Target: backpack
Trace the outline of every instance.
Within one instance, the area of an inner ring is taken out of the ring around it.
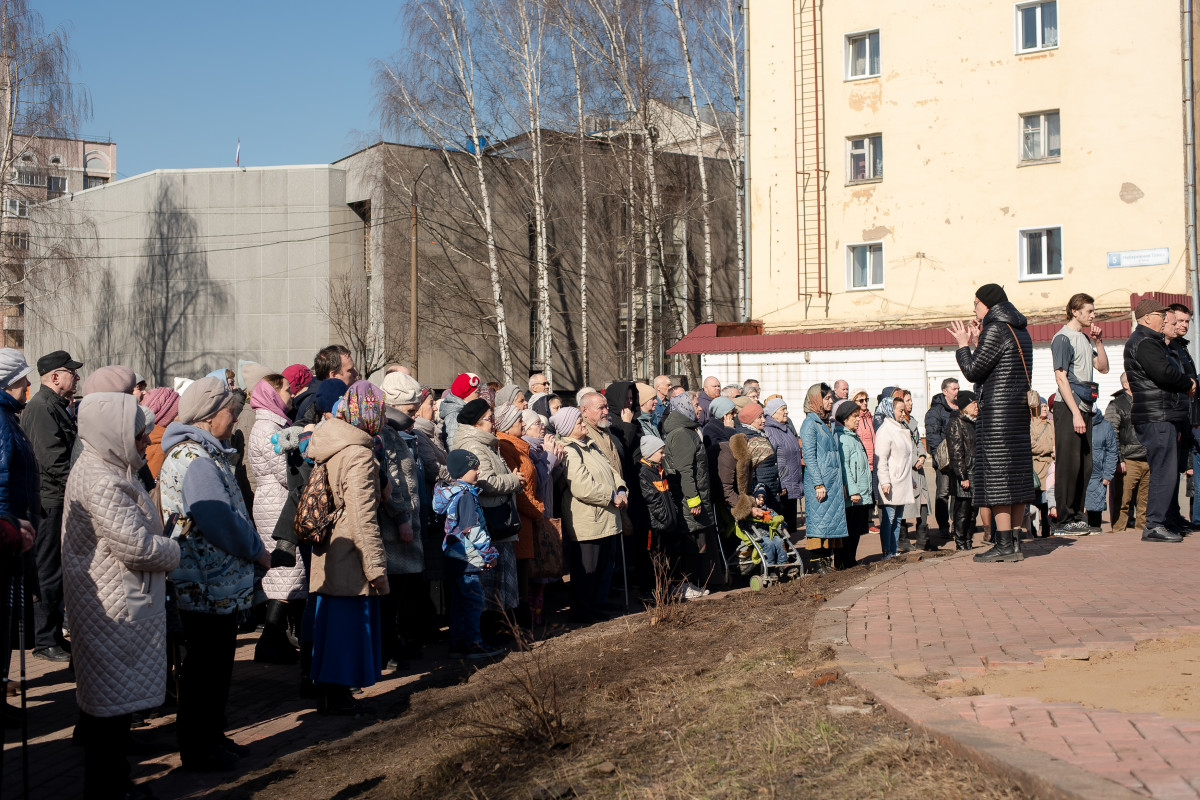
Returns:
[[[949,457],[947,440],[944,437],[935,450],[934,459],[935,468],[940,472],[944,473],[948,473],[949,467]]]
[[[325,463],[318,463],[314,467],[305,486],[297,500],[293,528],[300,542],[309,544],[315,547],[322,547],[328,544],[334,526],[340,515],[340,509],[336,508]]]

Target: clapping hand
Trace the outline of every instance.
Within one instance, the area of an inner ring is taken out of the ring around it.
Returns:
[[[959,347],[963,347],[968,346],[972,337],[972,329],[959,320],[954,320],[947,330],[955,340]]]

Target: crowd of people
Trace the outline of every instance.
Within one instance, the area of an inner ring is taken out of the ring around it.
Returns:
[[[0,594],[8,619],[32,602],[34,657],[74,664],[88,797],[122,797],[132,789],[125,752],[133,716],[175,701],[179,750],[185,769],[230,770],[247,751],[224,733],[237,634],[258,629],[254,660],[295,667],[300,692],[324,713],[355,713],[355,690],[375,684],[384,669],[404,669],[448,624],[449,657],[474,660],[498,657],[511,636],[545,621],[547,587],[567,579],[570,622],[587,624],[621,609],[613,592],[691,600],[739,582],[738,563],[788,565],[819,573],[856,566],[861,537],[877,532],[884,560],[910,549],[935,549],[952,536],[957,550],[971,550],[978,527],[992,547],[973,556],[979,562],[1021,561],[1021,530],[1072,536],[1092,533],[1108,506],[1118,531],[1133,517],[1148,541],[1176,541],[1191,528],[1171,493],[1192,452],[1190,400],[1196,389],[1196,369],[1186,354],[1187,309],[1144,300],[1125,351],[1125,388],[1100,415],[1092,373],[1109,369],[1091,297],[1075,295],[1051,347],[1058,393],[1045,402],[1031,389],[1032,344],[1025,319],[996,284],[975,295],[975,320],[951,325],[959,369],[974,389],[946,380],[919,424],[911,390],[890,386],[874,397],[842,380],[815,384],[799,399],[766,392],[755,379],[725,384],[710,376],[696,392],[664,375],[557,395],[544,373],[507,386],[462,372],[439,397],[400,365],[389,366],[375,383],[359,378],[350,350],[338,344],[277,372],[253,361],[156,388],[126,366],[100,365],[78,384],[85,365],[59,350],[28,364],[18,350],[0,350],[0,550],[5,557]]]

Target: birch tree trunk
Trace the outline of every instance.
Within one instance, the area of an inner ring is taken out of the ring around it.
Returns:
[[[578,163],[580,194],[580,293],[581,311],[580,315],[583,374],[584,385],[590,385],[588,310],[588,181],[586,166],[586,153],[587,135],[583,105],[583,81],[576,46],[573,40],[569,44],[574,76],[578,137]]]

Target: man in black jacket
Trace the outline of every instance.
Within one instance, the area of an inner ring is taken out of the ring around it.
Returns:
[[[1193,380],[1197,380],[1197,370],[1188,348],[1189,341],[1185,338],[1190,328],[1191,313],[1187,306],[1177,303],[1167,306],[1167,317],[1164,327],[1164,332],[1170,353],[1177,359],[1185,375]],[[1179,462],[1178,470],[1181,475],[1191,468],[1192,453],[1196,448],[1196,436],[1191,424],[1191,403],[1188,397],[1181,396],[1178,452]],[[1180,512],[1178,501],[1178,490],[1172,495],[1168,517],[1168,523],[1181,530],[1192,531],[1197,529],[1192,522]]]
[[[34,605],[34,657],[62,663],[70,660],[62,630],[64,618],[61,554],[61,536],[65,487],[70,469],[72,452],[77,438],[76,421],[69,411],[78,379],[77,370],[84,366],[64,351],[55,351],[40,358],[37,363],[42,385],[38,393],[31,398],[22,414],[21,426],[30,441],[39,467],[40,493],[43,515],[38,524],[34,550],[38,576],[37,600]]]
[[[1136,307],[1135,314],[1138,324],[1125,345],[1124,364],[1133,398],[1131,416],[1138,439],[1146,446],[1150,475],[1150,487],[1143,541],[1178,542],[1182,540],[1180,533],[1167,528],[1167,516],[1172,492],[1177,484],[1178,470],[1178,425],[1179,394],[1194,396],[1197,383],[1186,375],[1180,363],[1169,351],[1163,332],[1167,309],[1155,299],[1145,297]]]
[[[925,416],[926,450],[931,454],[935,454],[945,435],[945,431],[952,414],[958,411],[959,407],[956,402],[959,391],[959,382],[953,378],[945,378],[941,384],[941,393],[935,396]],[[935,517],[942,536],[945,537],[950,531],[950,503],[954,494],[951,490],[949,475],[938,471],[936,481]]]
[[[1120,461],[1113,485],[1113,506],[1116,510],[1112,523],[1114,532],[1126,531],[1130,521],[1128,509],[1132,498],[1134,501],[1134,527],[1145,530],[1145,517],[1149,488],[1149,471],[1146,448],[1137,438],[1131,416],[1133,402],[1127,375],[1122,372],[1121,379],[1122,390],[1113,394],[1113,399],[1109,404],[1104,415],[1117,433]]]

